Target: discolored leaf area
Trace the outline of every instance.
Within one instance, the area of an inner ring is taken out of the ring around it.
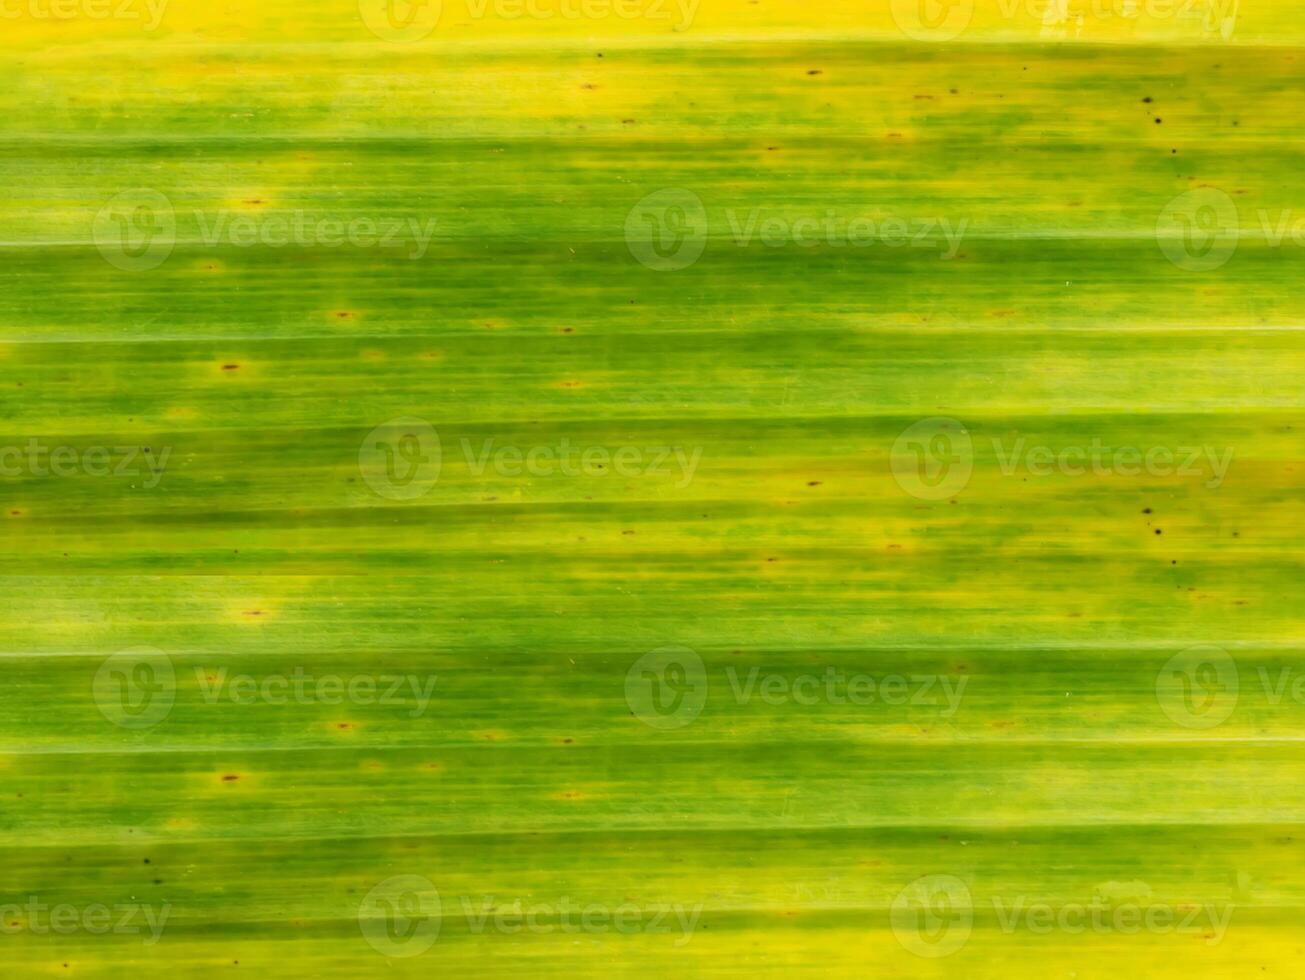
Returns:
[[[1305,888],[1305,634],[1301,616],[1305,219],[1300,191],[1305,10],[1284,0],[1135,2],[683,0],[394,1],[11,0],[0,12],[0,948],[12,976],[105,978],[748,977],[1299,977]]]

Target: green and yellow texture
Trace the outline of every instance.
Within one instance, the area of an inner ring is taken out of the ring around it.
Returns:
[[[1300,198],[1305,10],[1286,0],[1070,0],[1062,6],[1011,0],[532,0],[363,1],[7,0],[0,4],[0,663],[0,956],[14,977],[441,977],[1300,977],[1305,933],[1305,629],[1301,624],[1305,215]]]

